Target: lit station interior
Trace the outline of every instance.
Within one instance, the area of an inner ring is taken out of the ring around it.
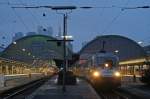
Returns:
[[[146,9],[150,9],[150,2],[147,1],[129,2],[130,0],[106,2],[105,0],[99,2],[97,1],[87,1],[81,2],[69,1],[63,1],[59,2],[49,0],[42,2],[42,0],[36,1],[17,0],[13,1],[9,0],[2,0],[1,5],[1,25],[0,32],[1,30],[0,56],[0,99],[50,99],[48,98],[57,99],[135,99],[133,98],[142,99],[149,99],[150,95],[150,49],[149,40],[147,43],[149,29],[148,24],[149,15]],[[82,43],[82,48],[78,49],[80,47],[79,43]],[[73,44],[77,44],[75,49],[73,48]],[[95,36],[95,38],[89,40],[89,37],[92,37]],[[80,50],[77,52],[74,50]],[[103,33],[102,35],[98,33]],[[135,41],[140,39],[140,41]]]
[[[1,53],[1,57],[4,57],[0,59],[0,73],[8,75],[9,74],[17,74],[36,73],[53,72],[54,69],[56,69],[56,66],[61,67],[61,65],[63,61],[63,52],[62,48],[63,48],[62,44],[60,42],[48,41],[46,40],[55,40],[57,39],[49,36],[39,35],[33,35],[31,36],[27,36],[15,41],[11,44]],[[72,53],[72,51],[68,49],[68,59],[71,59]]]
[[[102,49],[102,43],[105,42],[105,44],[104,48],[106,52],[110,52],[116,54],[119,58],[119,67],[122,73],[122,74],[127,75],[131,75],[136,74],[137,76],[140,75],[141,71],[142,71],[148,68],[149,60],[149,58],[145,50],[136,42],[126,37],[117,35],[102,35],[104,36],[99,36],[95,38],[91,41],[86,44],[80,51],[79,54],[80,54],[80,58],[79,63],[80,65],[85,63],[88,58],[94,54],[98,52]]]
[[[57,39],[49,36],[39,35],[34,35],[32,36],[27,36],[20,39],[16,41],[11,44],[1,53],[1,58],[2,56],[0,63],[0,72],[4,74],[19,74],[33,72],[43,72],[50,69],[50,70],[57,66],[60,67],[63,61],[63,50],[61,50],[63,46],[62,46],[60,42],[56,42],[52,41],[53,42],[46,41],[49,40],[55,40]],[[79,63],[80,65],[85,62],[89,57],[95,53],[99,52],[102,48],[102,42],[105,41],[105,47],[106,52],[110,52],[116,54],[119,58],[119,67],[123,75],[132,75],[134,74],[139,75],[144,70],[148,68],[149,62],[149,56],[146,52],[143,47],[142,47],[136,42],[126,37],[121,36],[117,35],[105,35],[103,36],[99,36],[95,38],[84,46],[80,51],[79,54],[80,55],[79,59]],[[68,47],[68,59],[71,60],[73,53]]]

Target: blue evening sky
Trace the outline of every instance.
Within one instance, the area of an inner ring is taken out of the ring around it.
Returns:
[[[68,21],[68,34],[73,36],[74,42],[73,41],[74,51],[77,51],[76,52],[80,50],[83,42],[92,40],[95,37],[101,35],[111,34],[118,35],[122,35],[130,38],[136,41],[144,41],[143,45],[148,45],[150,41],[150,9],[145,9],[125,10],[123,11],[119,8],[113,7],[115,8],[98,8],[85,10],[81,9],[77,9],[72,12],[69,16]],[[123,7],[121,6],[130,7],[141,6],[150,5],[150,0],[0,0],[0,44],[4,44],[6,45],[10,43],[13,35],[17,32],[21,32],[25,33],[31,31],[37,31],[37,26],[40,25],[44,27],[52,26],[54,31],[53,35],[57,35],[58,33],[58,29],[61,25],[62,28],[62,16],[58,14],[50,9],[40,8],[42,9],[13,9],[10,7],[15,6],[20,6],[19,4],[35,6],[38,5],[50,5],[54,6],[63,5],[86,6],[92,6],[99,7],[97,6],[109,7],[114,6]],[[43,13],[47,13],[45,17],[42,16]]]

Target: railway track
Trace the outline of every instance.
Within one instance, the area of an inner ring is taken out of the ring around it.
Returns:
[[[148,98],[140,97],[136,94],[133,94],[124,90],[125,89],[118,88],[118,89],[106,91],[96,90],[99,95],[101,98],[102,99],[146,99]]]
[[[127,94],[128,93],[122,92],[123,91],[119,89],[113,90],[108,90],[110,91],[106,90],[103,90],[102,88],[102,90],[98,88],[96,88],[96,86],[91,83],[92,82],[87,79],[83,77],[78,77],[85,80],[92,85],[92,86],[99,95],[100,97],[100,99],[133,99],[135,98],[131,98],[134,96],[130,97],[132,96]],[[137,97],[136,99],[138,99]]]
[[[107,91],[109,90],[103,90],[102,88],[102,90],[98,88],[96,88],[96,86],[91,83],[91,81],[83,77],[78,77],[85,80],[92,85],[92,86],[99,95],[101,99],[133,99],[129,96],[124,94],[119,90],[111,90]]]
[[[46,77],[39,79],[40,80],[33,81],[24,85],[19,86],[12,89],[6,91],[2,93],[0,93],[0,99],[25,99],[27,95],[29,95],[30,94],[43,84],[45,83],[43,82],[45,82],[52,77]]]
[[[112,91],[99,91],[98,94],[100,95],[101,99],[132,99],[130,97],[126,95],[115,90],[110,90]]]

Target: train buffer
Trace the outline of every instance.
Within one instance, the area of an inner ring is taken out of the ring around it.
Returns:
[[[56,85],[57,79],[58,78],[54,77],[51,79],[43,85],[30,95],[25,99],[100,99],[100,98],[95,91],[91,86],[91,85],[86,82],[86,81],[79,79],[77,80],[77,84],[75,85],[67,85],[66,88],[66,92],[63,92],[62,90],[62,86],[57,84]]]

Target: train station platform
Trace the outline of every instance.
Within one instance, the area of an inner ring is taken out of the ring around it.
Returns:
[[[150,91],[150,86],[145,84],[146,83],[142,83],[140,80],[140,77],[136,76],[136,80],[135,82],[132,75],[126,75],[128,76],[124,76],[124,78],[122,80],[122,84],[121,89],[125,92],[131,95],[135,96],[135,98],[138,97],[138,99],[149,99],[150,97],[150,93],[149,95]]]
[[[133,77],[133,75],[125,75],[122,77],[122,81],[121,84],[122,82],[122,87],[134,86],[137,85],[137,86],[144,85],[144,83],[140,81],[140,76],[136,76],[136,78]]]
[[[0,89],[0,93],[4,92],[5,91],[19,86],[24,85],[31,82],[39,79],[43,77],[43,75],[39,74],[32,74],[30,78],[29,75],[25,74],[15,74],[13,75],[4,75],[4,80],[3,78],[4,82],[3,80],[3,87],[1,82],[0,85],[1,83]]]
[[[100,98],[95,91],[91,86],[91,85],[86,82],[86,81],[79,79],[78,78],[78,83],[75,85],[67,85],[66,88],[66,92],[63,92],[62,90],[62,86],[56,84],[57,80],[57,77],[53,77],[52,79],[47,82],[39,88],[36,91],[26,98],[27,99],[50,99],[48,98],[55,99],[100,99]]]

